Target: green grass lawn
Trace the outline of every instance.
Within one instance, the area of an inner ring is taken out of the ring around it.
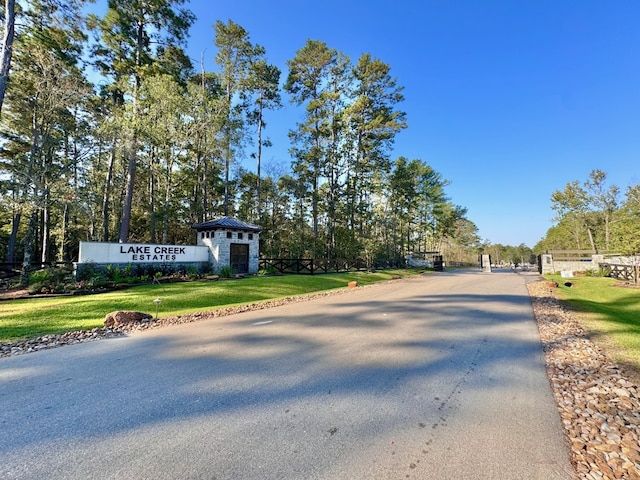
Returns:
[[[631,365],[640,370],[640,289],[627,287],[616,286],[617,281],[609,278],[583,277],[564,279],[559,276],[548,276],[559,284],[558,292],[560,299],[564,301],[575,310],[581,323],[592,339],[605,347],[615,361],[625,364]],[[569,288],[563,284],[569,282],[573,285]]]
[[[290,275],[267,277],[258,276],[235,280],[207,281],[146,285],[123,290],[93,295],[25,299],[0,302],[0,342],[4,342],[56,333],[101,327],[106,314],[115,310],[134,310],[155,314],[154,299],[160,298],[159,315],[167,316],[210,310],[226,306],[250,303],[346,287],[349,281],[357,281],[359,285],[366,285],[391,279],[393,275],[408,276],[423,273],[417,270],[385,270],[372,273],[361,272],[314,275]]]

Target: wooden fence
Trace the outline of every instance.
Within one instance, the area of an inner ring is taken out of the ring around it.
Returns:
[[[274,270],[281,273],[307,274],[312,275],[320,273],[337,273],[353,271],[366,271],[371,269],[394,268],[404,267],[404,262],[400,261],[387,260],[378,262],[370,263],[362,259],[334,259],[292,258],[261,258],[259,264],[259,269],[265,271]]]
[[[609,276],[617,279],[623,281],[632,283],[636,285],[640,283],[640,265],[618,264],[603,263],[599,266],[605,269],[610,270]]]

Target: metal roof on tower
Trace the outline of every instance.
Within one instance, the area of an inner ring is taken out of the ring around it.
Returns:
[[[197,231],[221,229],[229,229],[242,230],[252,232],[259,232],[263,230],[261,227],[241,221],[232,217],[222,217],[217,219],[197,224],[192,227]]]

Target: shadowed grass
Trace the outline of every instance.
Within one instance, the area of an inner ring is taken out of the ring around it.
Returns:
[[[0,342],[36,337],[41,335],[101,327],[106,314],[115,310],[134,310],[155,314],[154,299],[160,298],[159,311],[161,316],[168,316],[210,310],[227,306],[250,303],[346,287],[349,281],[357,281],[360,286],[392,279],[393,275],[408,276],[423,273],[416,270],[386,270],[373,273],[358,272],[337,274],[310,275],[289,275],[269,277],[248,277],[241,280],[209,281],[147,285],[135,287],[125,290],[94,295],[25,299],[0,302]]]
[[[604,345],[611,354],[615,361],[633,366],[640,369],[640,289],[621,286],[617,286],[617,281],[609,278],[600,278],[584,277],[565,279],[555,276],[548,277],[554,280],[559,284],[559,298],[563,300],[577,312],[581,323],[589,335],[598,342]],[[565,282],[570,282],[571,286],[564,286]]]

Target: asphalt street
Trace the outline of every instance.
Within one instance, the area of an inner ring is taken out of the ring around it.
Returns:
[[[559,415],[546,376],[541,345],[525,283],[535,278],[511,272],[443,272],[349,291],[345,293],[263,310],[138,333],[127,337],[104,340],[0,359],[0,479],[206,479],[210,480],[391,479],[574,479]]]

